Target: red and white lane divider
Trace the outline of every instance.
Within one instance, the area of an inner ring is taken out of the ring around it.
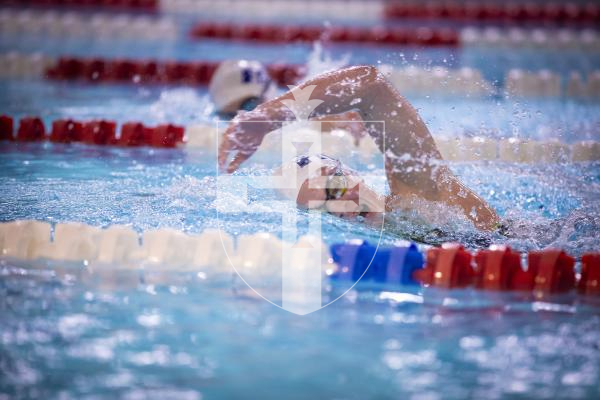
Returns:
[[[247,40],[272,43],[311,42],[318,40],[337,42],[367,43],[401,45],[430,46],[459,46],[459,35],[455,30],[442,28],[436,29],[427,27],[413,28],[394,28],[380,26],[368,27],[346,27],[342,26],[330,27],[298,25],[245,24],[233,23],[221,23],[203,22],[196,25],[191,32],[192,38],[202,38],[236,40]]]
[[[17,6],[21,7],[26,6],[60,7],[62,6],[79,8],[80,7],[99,9],[108,8],[106,9],[145,11],[157,11],[159,0],[0,0],[0,5]]]
[[[48,78],[59,80],[83,80],[93,82],[123,82],[144,83],[206,85],[210,82],[211,78],[219,63],[215,61],[170,61],[148,60],[130,60],[126,59],[114,60],[98,58],[91,59],[72,57],[62,57],[46,70]],[[291,64],[272,64],[267,66],[271,79],[279,85],[285,85],[297,83],[300,78],[304,75],[305,67]]]
[[[560,76],[547,70],[532,72],[516,69],[512,69],[507,74],[505,78],[505,91],[509,96],[520,97],[554,98],[563,96],[568,98],[579,99],[600,99],[600,70],[594,71],[588,75],[587,80],[584,80],[580,74],[576,72],[571,73],[567,79],[563,81]]]
[[[116,14],[104,13],[82,14],[73,12],[63,13],[52,11],[38,11],[5,9],[0,11],[0,34],[18,36],[26,34],[48,37],[70,39],[84,39],[88,41],[95,41],[121,39],[162,41],[175,40],[179,35],[179,30],[174,20],[169,17],[147,16],[136,16],[124,13]]]
[[[455,1],[435,0],[426,2],[413,0],[409,1],[402,0],[386,2],[384,13],[387,18],[394,19],[415,18],[448,19],[461,21],[534,22],[569,24],[584,23],[596,23],[600,17],[600,7],[597,2],[565,1],[510,1],[506,2],[490,1]]]
[[[2,115],[0,119],[0,141],[31,142],[48,141],[58,143],[82,143],[94,145],[131,147],[142,146],[169,148],[185,146],[189,148],[201,148],[215,153],[220,133],[214,124],[195,124],[186,127],[172,124],[164,124],[152,127],[136,121],[123,123],[118,130],[116,122],[108,120],[79,121],[71,119],[61,119],[53,121],[49,132],[40,118],[34,117],[23,117],[16,125],[11,117]],[[449,139],[436,136],[436,143],[444,159],[450,161],[502,161],[514,163],[552,163],[590,161],[600,161],[600,142],[592,141],[582,141],[570,145],[557,141],[541,141],[512,139],[494,140],[481,137]],[[335,130],[322,134],[321,151],[332,156],[343,158],[349,155],[355,155],[366,162],[381,152],[370,137],[364,137],[357,144],[355,138],[349,133],[343,130]],[[257,157],[281,151],[281,136],[274,134],[266,137],[257,153]],[[299,139],[304,134],[312,137],[313,131],[304,132],[307,128],[298,128],[296,135]]]
[[[570,29],[534,29],[528,30],[517,28],[506,29],[492,28],[479,29],[471,27],[458,30],[442,28],[436,29],[425,27],[415,28],[387,27],[379,25],[364,27],[340,26],[325,27],[313,25],[288,25],[220,23],[201,22],[192,29],[191,36],[197,38],[252,41],[274,43],[311,42],[319,40],[342,43],[363,43],[376,45],[433,46],[452,46],[477,47],[502,46],[510,48],[575,49],[586,51],[600,51],[600,38],[596,30],[588,29],[578,31]]]
[[[0,77],[20,78],[31,77],[46,77],[58,80],[79,80],[97,83],[122,82],[139,83],[154,83],[188,85],[207,85],[218,64],[214,62],[162,62],[154,60],[122,60],[90,59],[71,57],[63,57],[55,61],[40,54],[26,55],[15,53],[0,55]],[[379,68],[402,93],[436,95],[455,95],[475,97],[493,94],[492,85],[483,78],[480,71],[468,68],[454,70],[438,67],[428,70],[416,67],[396,68],[389,65],[383,65]],[[272,79],[281,86],[297,83],[305,74],[305,66],[284,64],[270,64],[267,68]]]
[[[75,81],[84,81],[96,83],[108,83],[113,82],[124,83],[198,85],[207,85],[210,81],[212,75],[218,66],[218,62],[196,62],[145,60],[115,59],[67,57],[61,57],[46,69],[46,77],[54,80]]]
[[[366,27],[337,26],[327,27],[320,26],[223,23],[202,22],[192,30],[191,37],[227,40],[243,40],[276,43],[303,42],[321,40],[336,42],[349,42],[396,45],[488,47],[492,46],[555,49],[578,49],[588,51],[600,51],[600,39],[597,31],[593,29],[578,30],[541,28],[528,30],[515,27],[507,29],[491,27],[483,28],[469,27],[461,30],[421,28],[397,28],[374,25]],[[18,10],[5,9],[0,11],[0,34],[16,36],[26,34],[63,38],[83,38],[89,40],[127,39],[164,41],[176,39],[179,35],[179,29],[173,18],[166,16],[133,16],[125,13],[113,14],[102,13],[84,14],[73,12],[61,13],[54,11]]]
[[[589,29],[580,30],[564,29],[524,29],[518,28],[502,29],[493,27],[481,28],[469,27],[461,30],[460,35],[460,39],[461,45],[465,47],[484,48],[494,47],[513,48],[527,48],[550,49],[558,50],[563,49],[576,49],[584,51],[600,51],[600,37],[597,30]]]
[[[39,53],[25,54],[14,52],[0,54],[0,78],[48,78],[60,80],[83,80],[92,82],[149,83],[203,85],[207,85],[218,65],[217,61],[200,61],[196,62],[180,61],[113,59],[73,57],[61,57],[57,59]],[[305,67],[301,65],[275,63],[267,66],[268,71],[273,81],[282,86],[295,83],[305,75]]]
[[[260,233],[233,237],[219,230],[206,230],[196,236],[167,228],[146,231],[141,235],[126,226],[111,226],[104,229],[80,223],[59,223],[54,228],[54,237],[51,241],[52,226],[46,222],[27,220],[0,223],[0,256],[29,261],[40,259],[83,263],[93,271],[95,266],[116,265],[122,268],[171,271],[198,271],[212,275],[233,272],[232,263],[243,276],[266,277],[281,273],[281,255],[284,248],[293,253],[295,248],[322,247],[321,271],[323,279],[341,272],[344,267],[334,264],[326,245],[316,237],[302,236],[296,244],[285,242],[269,233]],[[415,269],[413,277],[423,285],[451,289],[473,286],[482,290],[531,292],[537,299],[556,293],[566,293],[577,289],[581,295],[600,295],[600,253],[584,254],[581,259],[581,273],[578,277],[575,270],[575,259],[561,250],[550,249],[528,252],[528,269],[522,269],[519,254],[504,246],[492,246],[473,255],[458,244],[446,244],[439,248],[426,249],[424,268]],[[288,268],[311,268],[313,259],[299,255]],[[400,270],[403,265],[393,265]]]
[[[209,0],[160,0],[161,11],[178,13],[226,16],[248,16],[269,18],[295,16],[301,18],[312,18],[339,20],[350,20],[413,19],[437,19],[454,20],[462,22],[530,22],[568,24],[594,24],[600,17],[600,6],[593,1],[581,2],[560,2],[556,1],[546,2],[521,2],[511,1],[503,3],[488,1],[453,1],[441,0],[425,1],[331,0],[223,0],[216,2]]]
[[[179,85],[207,85],[218,65],[216,61],[200,61],[196,62],[176,61],[142,60],[63,57],[56,59],[40,54],[24,54],[12,52],[0,55],[0,78],[47,78],[68,81],[84,81],[98,83],[170,84]],[[271,64],[266,67],[273,81],[282,86],[296,83],[305,75],[305,67],[300,65],[286,64]]]
[[[68,81],[84,81],[98,83],[168,84],[181,85],[207,85],[219,63],[212,61],[199,61],[195,62],[175,61],[142,60],[62,57],[57,60],[40,54],[25,55],[14,53],[0,54],[0,77],[11,78],[45,78]],[[479,97],[495,94],[498,89],[484,79],[479,70],[467,68],[453,70],[440,67],[425,69],[414,66],[399,68],[382,64],[379,68],[401,93],[423,95],[437,95]],[[514,69],[507,74],[503,93],[516,97],[537,97],[552,98],[561,97],[586,100],[600,100],[600,71],[592,71],[585,80],[578,72],[573,72],[564,83],[558,75],[549,71],[528,72]],[[267,68],[272,79],[280,86],[298,83],[305,76],[305,67],[300,65],[286,64],[270,64]]]

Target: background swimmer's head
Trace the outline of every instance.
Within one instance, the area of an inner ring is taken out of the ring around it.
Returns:
[[[222,62],[213,74],[209,87],[209,92],[218,113],[229,116],[233,116],[237,111],[242,110],[249,111],[264,101],[268,90],[271,85],[271,80],[267,71],[263,64],[257,61],[241,60],[231,60]]]
[[[285,164],[274,173],[276,175],[296,177],[295,188],[278,190],[287,198],[296,201],[298,207],[308,209],[321,209],[337,216],[347,218],[362,217],[373,222],[379,221],[382,217],[384,199],[364,183],[357,173],[347,168],[338,160],[322,154],[300,156]]]

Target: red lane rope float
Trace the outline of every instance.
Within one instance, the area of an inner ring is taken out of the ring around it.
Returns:
[[[37,117],[25,117],[20,119],[17,130],[16,137],[13,133],[13,121],[12,117],[1,115],[0,120],[0,140],[24,142],[37,142],[46,140],[57,143],[72,143],[77,142],[86,144],[106,146],[122,146],[126,147],[139,146],[148,146],[160,148],[173,148],[184,143],[185,127],[172,124],[162,124],[154,127],[146,126],[138,122],[128,122],[123,124],[119,135],[117,135],[117,122],[108,120],[77,121],[70,119],[61,119],[53,121],[49,135],[47,134],[43,121]]]
[[[518,3],[514,2],[502,3],[480,2],[439,1],[427,2],[417,2],[396,1],[385,4],[384,17],[392,19],[417,18],[448,19],[466,21],[492,21],[523,22],[527,21],[538,22],[571,23],[596,23],[600,17],[600,6],[592,2],[583,3],[577,2],[528,2]]]
[[[574,266],[576,260],[561,250],[550,249],[536,252],[529,252],[528,257],[528,271],[531,271],[535,275],[533,289],[534,293],[539,297],[545,293],[561,293],[569,291],[575,287],[576,280]]]
[[[169,84],[208,85],[213,74],[220,63],[211,61],[201,61],[195,62],[117,59],[113,60],[95,58],[61,57],[54,64],[47,68],[45,73],[47,77],[57,80],[81,80],[100,83],[121,82],[152,84]],[[267,69],[273,81],[282,86],[296,83],[305,75],[305,67],[300,65],[286,64],[270,64]]]
[[[476,268],[471,263],[472,255],[459,244],[448,243],[439,248],[433,248],[427,251],[424,269],[414,271],[414,279],[425,285],[449,289],[466,287],[472,284],[483,290],[532,292],[534,296],[540,298],[546,295],[568,292],[576,288],[575,259],[561,250],[551,249],[528,252],[528,267],[525,271],[521,265],[520,254],[505,246],[492,246],[487,250],[479,251],[474,257]],[[582,274],[578,286],[579,292],[587,294],[600,294],[600,254],[595,253],[582,256]]]
[[[0,140],[6,141],[7,140],[13,140],[13,120],[10,116],[1,115],[0,118]]]
[[[513,252],[508,246],[491,246],[488,250],[484,250],[477,253],[475,257],[475,261],[477,266],[477,279],[476,286],[481,289],[488,290],[511,290],[513,278],[521,268],[520,257],[519,253]]]
[[[448,243],[439,248],[433,248],[427,251],[424,269],[416,270],[413,276],[415,280],[427,285],[449,289],[469,286],[474,280],[476,276],[471,264],[472,255],[464,249],[462,245],[454,243]]]
[[[37,117],[27,117],[21,119],[18,128],[16,138],[17,141],[25,142],[40,141],[45,139],[46,133],[44,125],[41,119]]]
[[[459,34],[456,30],[442,28],[436,29],[425,27],[413,29],[380,26],[372,27],[342,27],[342,26],[327,28],[315,26],[265,25],[250,24],[244,25],[229,23],[218,23],[202,22],[193,27],[191,34],[191,38],[204,38],[234,40],[248,40],[275,43],[310,42],[321,39],[333,42],[347,42],[370,43],[401,45],[432,46],[459,46]]]
[[[58,6],[79,7],[103,8],[116,9],[124,9],[140,11],[158,11],[159,0],[0,0],[0,5],[29,6],[35,6],[54,7]]]
[[[578,291],[583,294],[592,295],[600,295],[600,253],[591,253],[582,255],[582,263],[581,276],[578,285]]]

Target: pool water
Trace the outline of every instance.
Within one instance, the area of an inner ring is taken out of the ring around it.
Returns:
[[[330,306],[302,318],[282,310],[257,297],[230,268],[209,279],[205,274],[126,269],[118,265],[93,269],[83,264],[40,261],[28,262],[0,259],[0,398],[272,398],[424,399],[473,398],[599,398],[600,390],[600,303],[570,294],[538,300],[519,294],[495,294],[472,290],[450,291],[405,287],[367,287],[361,284]],[[233,236],[265,231],[281,235],[280,217],[271,213],[244,214],[216,212],[216,163],[214,151],[198,149],[123,149],[76,145],[0,143],[0,220],[33,219],[57,223],[75,221],[102,227],[121,223],[141,232],[153,228],[171,227],[190,233],[220,227]],[[447,239],[459,240],[474,250],[491,242],[506,243],[521,251],[558,247],[577,257],[600,248],[600,163],[516,164],[500,162],[449,163],[464,182],[488,201],[513,228],[514,236],[482,235],[471,229],[448,233]],[[47,124],[55,118],[138,120],[148,124],[171,122],[184,125],[215,120],[205,89],[164,87],[101,86],[35,81],[0,81],[0,110],[12,116],[41,115]],[[435,136],[484,136],[497,139],[511,137],[565,141],[600,140],[599,103],[564,100],[517,100],[498,97],[472,99],[411,95],[411,99]],[[27,38],[17,41],[1,38],[0,50],[44,51],[55,55],[65,54],[193,59],[221,59],[253,56],[265,61],[307,62],[315,54],[310,46],[273,46],[204,41],[153,45],[65,42]],[[588,71],[600,67],[598,56],[581,54],[519,53],[498,49],[488,63],[489,50],[419,50],[337,46],[326,49],[335,59],[350,52],[350,62],[461,66],[480,67],[486,77],[498,85],[507,68],[544,65],[566,75],[568,70]],[[355,238],[379,241],[379,231],[324,215],[323,238],[327,244]],[[385,230],[381,239],[385,245],[416,235],[409,227]],[[347,161],[360,171],[381,174],[380,162],[365,164],[351,158]],[[266,173],[270,163],[247,163],[239,174]],[[334,299],[345,290],[327,281],[323,289],[323,299]],[[299,210],[300,225],[306,225],[308,214]],[[264,289],[277,291],[277,284]]]
[[[193,275],[172,274],[153,283],[148,275],[143,282],[137,271],[106,270],[100,287],[79,268],[59,268],[60,274],[48,269],[18,268],[4,263],[0,288],[3,317],[1,343],[2,393],[19,398],[43,397],[87,398],[115,396],[122,398],[307,398],[390,398],[538,397],[597,398],[600,354],[598,305],[574,304],[572,299],[561,299],[564,303],[533,303],[527,300],[468,292],[417,291],[387,292],[353,292],[325,309],[301,318],[253,296],[243,283],[227,278],[210,282]]]

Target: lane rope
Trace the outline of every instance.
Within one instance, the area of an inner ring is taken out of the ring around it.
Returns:
[[[0,0],[0,5],[11,6],[17,6],[21,7],[28,6],[57,7],[83,8],[116,10],[139,11],[155,11],[159,9],[159,4],[162,0]]]
[[[322,19],[357,21],[391,19],[391,20],[404,19],[449,20],[460,22],[513,23],[550,23],[564,25],[592,25],[600,18],[600,6],[593,1],[581,2],[568,1],[564,2],[553,1],[545,2],[522,2],[510,1],[502,3],[487,1],[460,1],[436,0],[424,2],[420,1],[334,0],[302,0],[223,0],[216,2],[209,0],[160,0],[160,9],[164,12],[194,14],[217,16],[231,16],[238,15],[265,18],[283,17],[291,15],[301,18],[309,18],[317,16]]]
[[[426,46],[459,46],[459,34],[454,29],[421,27],[415,28],[375,26],[371,27],[362,27],[340,26],[324,27],[316,25],[295,25],[257,24],[223,23],[201,22],[193,27],[190,34],[191,38],[200,39],[204,38],[226,40],[247,40],[272,43],[311,42],[318,40],[341,43],[345,42],[360,43],[371,43],[395,45]]]
[[[548,1],[538,2],[534,1],[522,2],[511,1],[503,2],[479,1],[445,1],[437,0],[424,2],[411,0],[407,1],[386,1],[384,12],[385,18],[396,19],[421,18],[428,19],[444,19],[461,21],[502,22],[532,22],[566,24],[581,24],[596,23],[600,17],[600,8],[598,4],[593,2],[555,1]]]
[[[358,0],[312,0],[308,1],[290,0],[281,1],[275,0],[221,0],[216,2],[212,0],[160,0],[160,9],[165,13],[192,14],[207,16],[217,16],[224,17],[239,16],[259,18],[267,18],[288,17],[292,15],[298,18],[312,18],[317,17],[321,20],[325,19],[340,20],[354,20],[358,21],[371,20],[380,20],[383,16],[383,2],[375,0],[370,1]]]
[[[574,258],[559,249],[531,250],[527,255],[527,270],[521,266],[521,255],[505,246],[493,245],[488,249],[472,253],[458,243],[447,243],[438,248],[425,246],[420,251],[415,244],[378,248],[363,241],[354,241],[327,246],[317,237],[301,236],[296,243],[285,242],[270,233],[240,235],[235,238],[222,231],[211,229],[192,235],[170,228],[147,230],[141,235],[128,226],[114,225],[103,229],[81,223],[58,223],[53,227],[47,222],[27,220],[0,223],[0,255],[7,258],[31,261],[39,259],[82,263],[93,270],[98,266],[109,264],[134,269],[172,271],[203,271],[210,274],[231,272],[230,258],[242,276],[267,277],[281,269],[281,250],[286,247],[293,252],[295,248],[321,248],[321,265],[322,277],[337,280],[357,281],[361,276],[363,281],[399,285],[422,285],[447,289],[475,287],[481,290],[530,292],[536,300],[550,295],[571,292],[577,289],[580,295],[600,295],[600,253],[587,253],[581,257],[581,274],[576,275]],[[313,257],[296,257],[294,268],[309,268]]]
[[[179,29],[174,19],[170,17],[157,16],[135,15],[124,13],[102,13],[96,12],[89,14],[85,14],[74,12],[64,12],[50,11],[1,9],[0,14],[0,34],[8,36],[20,36],[24,34],[61,39],[84,39],[88,42],[122,40],[173,41],[179,36]]]
[[[93,145],[131,147],[144,146],[170,148],[186,146],[190,148],[200,148],[214,152],[219,139],[216,124],[196,124],[185,126],[166,123],[155,126],[148,126],[138,121],[125,122],[119,126],[115,121],[101,119],[88,121],[80,121],[73,119],[60,119],[52,121],[51,126],[48,130],[40,117],[23,117],[16,123],[11,116],[0,115],[0,140],[11,142],[35,142],[48,141],[56,143],[81,143]],[[582,141],[571,144],[562,143],[556,140],[540,141],[512,138],[497,140],[480,137],[465,137],[453,139],[435,136],[435,140],[439,150],[445,160],[466,162],[477,161],[501,161],[513,163],[555,163],[593,161],[600,161],[600,141]],[[323,134],[321,148],[323,152],[332,156],[343,157],[353,154],[366,162],[381,153],[370,136],[362,137],[357,145],[355,137],[343,130],[335,130]],[[258,152],[267,153],[281,150],[281,138],[277,135],[267,135]],[[298,131],[299,137],[304,132]]]
[[[576,30],[572,29],[556,29],[542,28],[526,29],[515,27],[504,29],[493,27],[478,28],[476,27],[467,27],[460,30],[460,42],[463,47],[468,48],[487,48],[494,47],[511,49],[515,48],[532,49],[563,50],[577,50],[589,52],[595,52],[600,51],[600,38],[597,30],[591,29]]]
[[[563,49],[600,52],[600,38],[597,30],[591,28],[580,30],[565,28],[556,29],[543,27],[528,29],[516,27],[507,28],[487,27],[466,27],[461,29],[431,28],[425,26],[408,28],[394,27],[372,24],[368,26],[358,27],[334,25],[329,27],[291,24],[279,25],[260,23],[218,22],[202,22],[195,25],[190,33],[193,38],[228,40],[243,40],[276,43],[310,42],[318,40],[340,43],[346,42],[384,45],[417,46],[461,46],[467,48],[487,48],[492,47],[511,48]],[[65,39],[84,38],[88,41],[107,41],[117,39],[129,39],[155,41],[173,41],[182,35],[174,17],[158,15],[132,15],[128,13],[116,13],[95,12],[91,13],[61,12],[53,10],[0,9],[0,33],[7,36],[32,35]]]
[[[385,75],[399,91],[406,94],[481,97],[499,94],[512,97],[551,98],[567,98],[594,101],[600,99],[600,70],[593,71],[585,78],[578,72],[572,71],[566,79],[548,70],[530,71],[511,69],[506,75],[504,88],[497,88],[483,78],[481,71],[472,68],[448,69],[440,66],[427,69],[414,66],[396,67],[384,64],[379,66],[379,70]],[[65,81],[84,81],[97,84],[102,83],[162,84],[207,86],[218,63],[213,61],[173,61],[63,57],[57,59],[40,54],[24,54],[12,52],[0,55],[0,77],[17,79],[32,78],[46,78]],[[300,64],[269,64],[267,68],[273,81],[282,86],[298,83],[306,73],[306,68]]]

